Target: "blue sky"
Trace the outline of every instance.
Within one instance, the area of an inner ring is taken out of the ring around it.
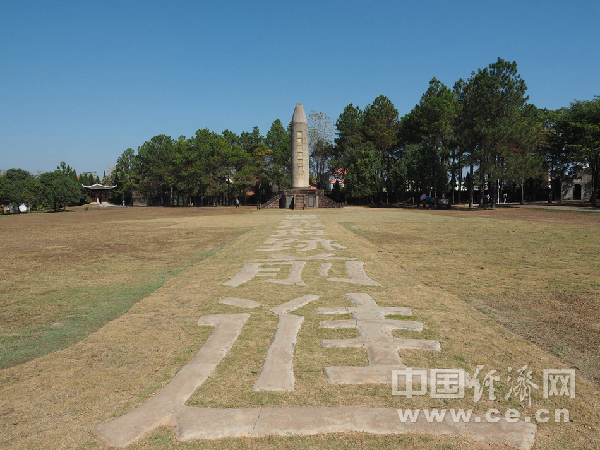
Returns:
[[[518,70],[528,86],[529,102],[552,110],[600,94],[600,1],[529,0],[494,2],[482,0],[394,1],[213,1],[4,1],[0,2],[0,169],[18,167],[32,172],[53,170],[63,160],[79,172],[94,171],[102,175],[128,147],[135,149],[157,134],[190,136],[203,127],[218,132],[229,129],[239,134],[258,126],[264,136],[276,118],[288,125],[297,102],[303,103],[307,114],[312,110],[325,112],[335,121],[349,103],[363,107],[382,94],[391,99],[401,116],[411,111],[434,76],[449,86],[500,58],[518,62]]]

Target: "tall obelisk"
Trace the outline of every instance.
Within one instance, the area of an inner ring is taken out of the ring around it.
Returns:
[[[295,108],[293,115],[291,129],[291,152],[292,158],[291,185],[292,189],[299,188],[309,188],[309,157],[308,134],[308,127],[306,115],[302,104],[298,103]]]

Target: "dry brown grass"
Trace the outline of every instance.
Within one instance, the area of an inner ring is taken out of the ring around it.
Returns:
[[[181,208],[133,208],[79,207],[64,213],[38,213],[26,215],[4,216],[0,218],[0,255],[0,294],[2,299],[0,313],[0,368],[9,367],[70,345],[95,331],[107,322],[125,312],[131,305],[156,289],[183,269],[210,255],[224,244],[240,235],[242,227],[235,218],[253,209]],[[183,226],[195,217],[207,217],[232,213],[230,225],[223,228]]]
[[[148,223],[169,222],[169,230],[196,230],[193,236],[233,226],[253,229],[234,240],[229,239],[220,251],[179,273],[158,290],[135,304],[130,310],[74,345],[40,358],[0,371],[0,446],[7,448],[43,448],[58,443],[65,448],[103,448],[91,433],[95,427],[138,406],[163,387],[205,341],[212,330],[194,325],[200,316],[218,313],[242,312],[240,308],[218,304],[219,299],[231,296],[253,299],[268,306],[253,311],[237,342],[216,371],[189,401],[190,405],[229,407],[234,406],[317,406],[356,405],[398,408],[474,408],[478,414],[494,406],[502,411],[513,406],[529,414],[538,407],[571,409],[571,424],[539,424],[536,445],[537,449],[598,448],[600,440],[599,392],[585,382],[579,382],[576,400],[542,399],[539,392],[531,409],[513,399],[503,400],[508,388],[504,377],[500,387],[501,400],[474,403],[472,398],[452,400],[451,404],[426,396],[409,400],[391,395],[390,385],[329,386],[323,376],[322,367],[336,365],[367,365],[364,352],[354,349],[321,349],[319,339],[348,337],[352,330],[317,329],[319,321],[333,318],[316,314],[315,307],[348,305],[344,292],[368,292],[381,306],[412,306],[414,319],[425,323],[421,338],[440,340],[442,352],[402,351],[403,362],[414,367],[464,368],[471,372],[478,363],[499,371],[505,378],[507,368],[527,364],[539,379],[543,368],[568,367],[555,356],[526,341],[464,301],[460,296],[478,298],[487,292],[478,281],[480,259],[489,261],[483,269],[494,275],[496,264],[471,235],[500,225],[499,215],[485,216],[470,212],[433,213],[412,211],[349,208],[315,211],[330,234],[349,249],[339,253],[365,260],[368,275],[382,283],[381,287],[363,287],[328,282],[316,274],[315,265],[308,264],[303,273],[305,287],[280,286],[256,279],[235,289],[220,284],[234,276],[248,259],[265,256],[256,250],[288,212],[264,210],[253,214],[225,215],[218,211],[209,217],[201,212],[180,216],[180,210],[166,210]],[[455,437],[410,436],[372,436],[361,434],[231,440],[179,444],[174,441],[172,430],[162,427],[131,447],[136,448],[359,448],[471,449],[498,448]],[[267,308],[305,294],[320,294],[320,299],[294,312],[305,317],[298,339],[295,356],[296,392],[287,393],[256,393],[252,389],[278,320]],[[470,257],[457,267],[472,275],[452,278],[458,268],[443,258],[461,252]],[[518,230],[536,229],[555,232],[554,223],[545,226],[528,217]],[[514,283],[516,292],[530,292],[531,282],[509,277],[507,283]],[[506,293],[496,277],[487,282],[496,296]],[[444,247],[451,230],[465,247]],[[535,283],[547,279],[530,263]],[[571,286],[585,286],[584,277]],[[437,238],[438,246],[429,243]]]
[[[348,226],[377,245],[385,246],[426,284],[444,289],[464,299],[513,331],[562,358],[600,386],[600,237],[600,214],[541,210],[500,208],[492,211],[428,211],[416,210],[381,215],[381,220],[377,224],[358,222]]]

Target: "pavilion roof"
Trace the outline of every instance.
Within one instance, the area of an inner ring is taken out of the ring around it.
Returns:
[[[111,190],[117,187],[116,185],[114,186],[107,186],[99,184],[94,184],[90,186],[86,186],[82,184],[82,187],[86,188],[84,189],[101,190]]]

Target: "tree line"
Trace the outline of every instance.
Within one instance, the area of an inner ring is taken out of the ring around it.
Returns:
[[[348,104],[334,123],[325,113],[312,111],[309,117],[311,184],[328,190],[331,179],[338,180],[329,193],[335,200],[362,203],[417,201],[421,195],[448,196],[452,202],[481,201],[484,191],[497,199],[509,191],[513,200],[524,201],[526,186],[547,187],[549,177],[560,184],[575,164],[590,170],[592,181],[592,204],[596,205],[600,167],[600,97],[573,103],[557,110],[541,109],[527,102],[526,85],[517,70],[517,64],[499,58],[496,62],[474,72],[465,80],[459,79],[451,89],[433,77],[418,104],[402,118],[391,101],[382,95],[364,108]],[[221,134],[202,128],[189,138],[158,135],[143,143],[136,151],[130,148],[123,152],[111,173],[103,178],[104,184],[117,185],[111,201],[131,203],[136,196],[153,205],[204,205],[231,204],[236,197],[243,203],[264,203],[279,190],[289,188],[291,183],[291,123],[286,128],[278,118],[264,137],[257,128],[239,135],[226,129]],[[19,169],[10,169],[0,176],[0,203],[30,203],[52,207],[86,201],[80,185],[98,181],[85,174],[78,175],[63,162],[55,171],[35,177]],[[80,187],[75,195],[74,182]]]
[[[79,205],[85,203],[88,198],[86,193],[81,184],[89,185],[101,182],[100,178],[90,173],[82,173],[78,176],[73,168],[62,161],[55,171],[34,175],[25,170],[12,168],[0,173],[0,205],[9,206],[11,211],[15,212],[20,205],[24,204],[33,210],[44,209],[51,209],[56,211],[69,205]]]
[[[206,205],[229,204],[237,198],[243,201],[263,202],[271,197],[276,189],[289,186],[291,182],[290,132],[284,128],[280,120],[275,120],[266,136],[262,136],[257,126],[250,132],[242,132],[240,136],[228,130],[220,134],[206,129],[198,130],[190,139],[184,136],[174,139],[165,135],[158,135],[141,145],[136,152],[129,147],[118,159],[115,168],[111,174],[111,182],[117,185],[113,195],[120,201],[131,202],[133,197],[139,196],[152,205]]]
[[[458,80],[451,89],[433,77],[418,104],[402,118],[391,101],[382,95],[364,108],[348,104],[334,123],[325,113],[312,111],[309,117],[311,183],[327,190],[331,179],[339,180],[329,194],[336,200],[358,203],[417,201],[421,195],[448,196],[453,202],[482,200],[482,192],[499,199],[504,192],[510,192],[513,199],[524,201],[526,186],[548,187],[548,176],[560,182],[575,164],[589,168],[592,176],[592,204],[596,204],[600,166],[600,98],[573,102],[570,106],[554,110],[541,109],[528,103],[527,86],[517,70],[517,64],[500,58],[495,62],[470,74],[470,78]],[[164,135],[156,136],[139,147],[137,153],[129,148],[117,161],[113,182],[121,187],[115,192],[128,198],[138,193],[155,204],[224,204],[238,197],[244,202],[264,202],[277,192],[290,187],[290,125],[285,128],[277,119],[264,137],[256,126],[251,133],[244,132],[239,136],[226,129],[221,135],[205,129],[188,139],[181,137],[176,140]]]
[[[353,201],[404,201],[424,195],[447,196],[460,203],[463,190],[473,205],[475,188],[480,193],[488,192],[497,200],[503,192],[512,191],[513,197],[523,202],[526,182],[547,186],[549,177],[562,183],[564,175],[577,164],[589,168],[592,178],[592,205],[596,205],[600,164],[600,98],[596,96],[593,100],[572,102],[570,106],[554,110],[541,109],[527,103],[526,84],[517,71],[517,63],[499,60],[473,73],[467,80],[459,79],[451,90],[434,77],[416,107],[400,119],[391,101],[382,95],[364,109],[349,104],[336,121],[337,137],[331,150],[329,166],[336,173],[345,173],[345,195]]]

